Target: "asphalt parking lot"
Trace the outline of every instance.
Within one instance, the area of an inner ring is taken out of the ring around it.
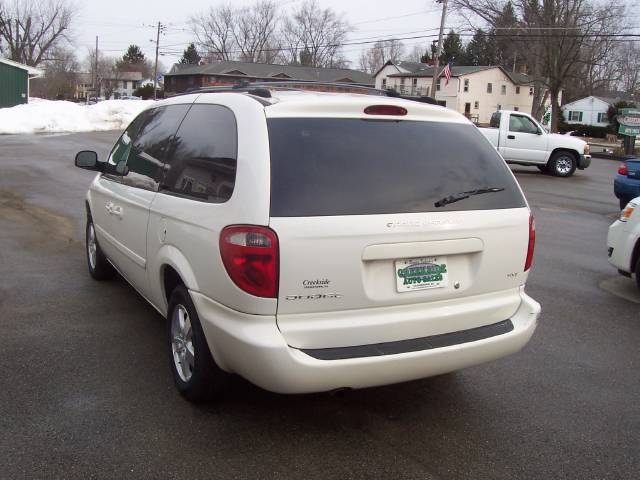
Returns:
[[[528,283],[528,293],[542,304],[543,314],[536,334],[525,350],[517,355],[453,374],[404,384],[332,395],[283,396],[265,392],[238,378],[221,402],[196,407],[183,400],[174,388],[164,348],[164,323],[158,314],[122,280],[106,283],[93,282],[86,271],[83,242],[84,212],[83,198],[93,174],[72,167],[75,152],[88,147],[104,155],[118,135],[114,132],[52,136],[0,136],[0,400],[0,478],[210,478],[558,479],[640,479],[640,295],[634,290],[632,280],[620,278],[606,260],[606,229],[619,213],[611,184],[618,162],[595,159],[589,169],[565,180],[540,174],[536,168],[513,168],[537,217],[536,261]]]

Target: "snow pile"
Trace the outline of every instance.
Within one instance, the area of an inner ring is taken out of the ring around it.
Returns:
[[[81,132],[115,130],[123,130],[133,118],[144,109],[153,103],[153,101],[109,100],[92,105],[78,104],[66,101],[52,101],[34,98],[30,98],[30,103],[9,108],[0,109],[0,134],[48,133],[69,132]]]

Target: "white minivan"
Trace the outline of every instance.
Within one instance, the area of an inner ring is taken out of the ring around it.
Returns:
[[[375,386],[433,376],[502,357],[522,349],[535,330],[541,307],[524,290],[532,260],[535,237],[534,220],[519,185],[501,157],[475,126],[459,114],[446,108],[395,98],[365,94],[325,93],[262,88],[180,95],[157,103],[134,119],[113,148],[106,162],[99,162],[94,151],[79,152],[75,165],[98,171],[86,197],[88,266],[94,279],[110,279],[116,270],[167,319],[167,342],[174,378],[179,389],[189,400],[201,400],[223,389],[228,373],[237,373],[262,388],[286,394]]]

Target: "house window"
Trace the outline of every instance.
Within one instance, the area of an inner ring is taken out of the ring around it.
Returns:
[[[487,93],[492,93],[492,83],[488,83],[487,86]]]
[[[388,79],[384,78],[382,80],[382,88],[385,89],[387,84],[387,80]]]
[[[474,103],[474,109],[479,109],[479,103],[480,102],[476,101]]]
[[[514,109],[514,111],[519,111],[519,107],[515,106]]]
[[[582,120],[582,116],[583,112],[579,111],[570,111],[569,114],[569,121],[574,121],[581,122]]]
[[[441,89],[441,80],[439,77],[437,80],[436,87],[436,91],[440,91]]]
[[[412,79],[412,83],[413,87],[416,87],[417,85],[417,78],[413,78],[415,79]]]
[[[400,81],[402,86],[404,86],[405,82],[405,78],[403,76]]]
[[[502,107],[499,103],[497,106],[497,110],[499,111],[503,108]]]
[[[516,94],[520,94],[520,87],[518,86],[516,86]]]
[[[463,90],[464,92],[468,92],[469,90],[469,79],[465,79],[464,82]]]
[[[599,112],[597,118],[597,122],[600,123],[608,123],[607,113]]]
[[[534,92],[534,87],[530,87],[529,90],[529,95],[532,96],[533,96]]]
[[[502,85],[501,88],[501,93],[502,95],[506,95],[507,91],[507,89],[506,85]]]

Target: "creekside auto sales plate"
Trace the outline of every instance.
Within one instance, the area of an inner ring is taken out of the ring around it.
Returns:
[[[442,257],[426,257],[409,259],[395,260],[395,267],[396,285],[398,293],[419,290],[446,287],[448,284],[448,279],[447,258]]]

